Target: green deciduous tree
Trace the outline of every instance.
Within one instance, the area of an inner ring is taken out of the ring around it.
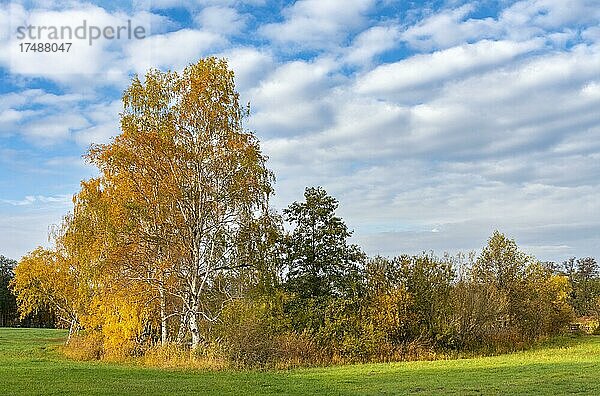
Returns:
[[[10,283],[14,276],[14,267],[16,266],[17,262],[2,255],[0,255],[0,327],[13,325],[18,316],[17,309],[16,300],[9,287]]]
[[[568,305],[566,297],[571,290],[565,278],[555,274],[548,268],[534,258],[520,251],[515,241],[496,231],[489,238],[488,243],[479,256],[472,270],[472,279],[475,283],[493,286],[507,298],[506,310],[498,319],[510,327],[515,329],[520,336],[529,339],[534,339],[541,335],[552,333],[565,326],[572,318],[572,311]]]
[[[577,259],[573,257],[563,262],[563,270],[568,279],[572,289],[570,295],[570,302],[579,316],[598,314],[598,300],[600,297],[600,268],[594,257],[586,257]]]

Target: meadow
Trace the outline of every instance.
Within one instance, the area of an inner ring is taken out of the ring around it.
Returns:
[[[353,365],[318,368],[307,368],[282,371],[199,371],[179,369],[161,369],[144,367],[131,363],[85,362],[70,360],[61,355],[60,348],[66,336],[65,331],[49,329],[14,329],[0,328],[0,393],[8,395],[61,394],[143,395],[164,394],[178,395],[185,394],[220,395],[228,394],[265,395],[281,394],[292,395],[318,394],[329,395],[451,394],[564,394],[569,393],[600,394],[600,337],[594,336],[558,338],[530,350],[506,355],[466,359]]]

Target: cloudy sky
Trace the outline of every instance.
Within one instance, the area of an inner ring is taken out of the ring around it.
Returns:
[[[117,133],[121,94],[133,75],[151,67],[178,70],[206,55],[229,58],[243,102],[251,102],[252,114],[246,126],[257,133],[277,178],[274,204],[279,209],[302,197],[304,187],[320,185],[340,200],[340,213],[354,232],[354,239],[370,254],[392,255],[432,250],[437,252],[480,249],[493,230],[498,228],[539,259],[561,260],[569,256],[600,255],[600,5],[598,0],[450,1],[350,0],[133,0],[131,7],[120,1],[65,1],[23,0],[0,4],[0,254],[17,258],[41,243],[46,246],[48,229],[70,210],[70,197],[77,191],[80,180],[96,173],[82,158],[89,144],[107,142]],[[17,38],[19,26],[99,26],[124,27],[128,20],[145,29],[147,38],[135,39],[63,40],[74,43],[69,53],[22,53],[20,43],[59,41]]]

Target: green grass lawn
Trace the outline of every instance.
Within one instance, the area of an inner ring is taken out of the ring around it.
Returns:
[[[34,394],[55,395],[74,394],[80,395],[97,394],[131,394],[140,395],[163,394],[177,395],[186,394],[214,395],[305,394],[333,395],[400,394],[414,393],[425,394],[571,394],[575,393],[600,395],[600,337],[585,337],[565,339],[525,352],[493,357],[426,362],[413,362],[386,364],[373,364],[263,372],[249,371],[242,372],[228,371],[217,372],[156,369],[123,364],[71,361],[61,356],[57,349],[64,340],[65,332],[60,330],[38,329],[0,329],[0,395]]]

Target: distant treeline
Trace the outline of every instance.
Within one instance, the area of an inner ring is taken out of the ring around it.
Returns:
[[[336,212],[339,203],[322,188],[306,188],[303,199],[277,214],[269,205],[274,177],[268,169],[256,135],[242,128],[249,109],[240,106],[231,71],[224,60],[206,58],[178,73],[150,70],[143,81],[135,77],[123,96],[122,131],[110,144],[91,146],[87,159],[99,168],[99,177],[84,181],[74,199],[74,209],[52,233],[53,249],[38,248],[21,259],[10,282],[21,316],[50,311],[59,326],[70,328],[67,353],[79,358],[120,358],[139,356],[154,362],[201,361],[220,366],[271,367],[358,361],[385,361],[434,357],[439,354],[492,353],[522,348],[539,339],[562,332],[577,315],[598,316],[600,289],[597,263],[593,258],[573,259],[560,266],[540,262],[519,250],[514,241],[495,231],[481,253],[439,257],[429,254],[368,258],[359,246],[348,243],[351,233]]]

